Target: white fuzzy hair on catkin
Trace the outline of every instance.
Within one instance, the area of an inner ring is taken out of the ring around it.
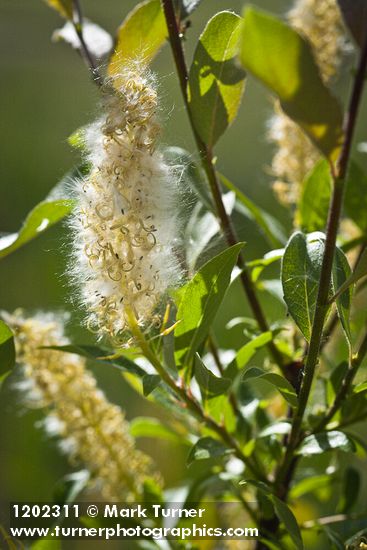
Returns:
[[[157,115],[158,105],[157,96],[152,79],[145,71],[141,75],[137,64],[127,69],[112,82],[116,91],[110,92],[107,87],[103,103],[103,116],[85,130],[85,136],[88,161],[91,167],[89,175],[76,182],[77,205],[72,221],[74,252],[71,273],[77,284],[82,302],[87,311],[87,325],[101,337],[107,335],[115,340],[120,340],[127,325],[126,308],[132,311],[141,326],[146,327],[157,321],[156,308],[168,288],[177,285],[182,273],[175,252],[178,243],[179,223],[177,212],[177,196],[178,190],[177,171],[166,162],[163,153],[157,148],[160,129]]]

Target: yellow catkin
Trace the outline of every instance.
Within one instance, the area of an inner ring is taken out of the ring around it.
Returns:
[[[129,433],[129,425],[119,407],[110,403],[98,388],[95,378],[86,368],[84,359],[77,355],[41,348],[47,346],[66,345],[70,343],[64,336],[62,322],[50,315],[27,318],[18,309],[13,315],[4,314],[6,321],[15,333],[17,360],[23,366],[26,390],[29,404],[47,409],[46,429],[61,438],[61,447],[73,463],[78,463],[90,472],[93,487],[108,501],[112,501],[136,498],[141,494],[144,480],[152,474],[152,466],[150,458],[135,448],[134,440]]]
[[[272,172],[276,179],[274,183],[274,190],[280,202],[285,205],[291,205],[297,202],[301,183],[320,157],[319,152],[297,124],[285,115],[278,104],[275,106],[276,113],[270,121],[269,138],[277,147],[272,163]],[[298,0],[288,14],[288,22],[310,42],[317,63],[324,82],[328,84],[339,68],[344,41],[344,30],[341,15],[336,0]]]

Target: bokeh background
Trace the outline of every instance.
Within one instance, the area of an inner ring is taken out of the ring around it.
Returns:
[[[66,172],[79,162],[78,154],[67,144],[67,138],[76,128],[93,120],[98,110],[98,92],[93,85],[79,55],[66,44],[50,42],[53,31],[62,26],[61,18],[40,0],[0,0],[0,58],[1,74],[0,97],[1,114],[0,211],[0,232],[16,231],[28,212],[49,193]],[[56,482],[71,469],[65,458],[58,452],[56,443],[49,440],[40,429],[33,427],[43,419],[40,412],[25,412],[21,405],[15,377],[10,377],[0,393],[0,507],[2,515],[6,513],[8,501],[51,500]],[[65,228],[59,225],[0,262],[0,308],[11,310],[20,306],[28,310],[74,310],[72,319],[79,342],[87,342],[89,337],[79,325],[80,317],[74,307],[65,272],[68,256],[68,242]],[[271,98],[262,87],[249,78],[239,116],[216,148],[220,170],[262,207],[278,217],[289,231],[291,226],[291,213],[278,205],[273,195],[270,176],[271,148],[266,140],[266,123],[272,111]],[[165,47],[152,66],[157,71],[165,111],[164,140],[167,144],[181,146],[193,153],[195,149],[179,91],[169,48]],[[149,413],[159,417],[159,411],[136,396],[118,373],[111,368],[92,367],[109,398],[125,407],[128,418]],[[85,15],[113,34],[128,12],[137,2],[130,0],[81,0]],[[160,464],[169,485],[179,484],[185,474],[185,456],[180,450],[161,442],[146,441],[142,444]],[[191,19],[192,25],[187,34],[187,56],[190,61],[198,36],[208,19],[218,11],[228,9],[241,13],[244,4],[243,0],[204,0]],[[241,238],[247,242],[246,253],[250,259],[267,250],[265,242],[252,223],[237,215],[236,222]],[[233,288],[221,313],[222,319],[245,314],[243,302],[236,299],[237,291]],[[276,13],[284,13],[291,3],[287,0],[255,0],[255,4]],[[271,317],[275,318],[283,307],[267,294],[262,300]],[[338,84],[338,93],[344,97],[348,87],[348,62]],[[222,347],[230,347],[230,336],[217,330],[217,338]]]

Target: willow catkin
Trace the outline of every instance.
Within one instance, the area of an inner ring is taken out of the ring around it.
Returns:
[[[279,105],[275,105],[275,113],[269,124],[269,139],[277,146],[272,162],[272,172],[276,178],[274,185],[275,192],[280,202],[286,205],[295,204],[299,195],[300,185],[307,174],[313,167],[320,157],[319,152],[299,126],[284,114]],[[328,84],[339,68],[345,41],[342,19],[336,0],[297,0],[288,14],[288,21],[294,28],[308,40],[311,46],[322,77],[325,83]]]
[[[175,285],[180,277],[180,271],[175,253],[178,231],[178,222],[175,203],[177,191],[176,176],[157,147],[160,128],[157,117],[157,94],[148,77],[139,75],[137,69],[131,69],[120,75],[115,83],[116,93],[107,93],[104,102],[104,115],[86,131],[86,143],[91,170],[89,175],[77,184],[77,195],[78,205],[73,219],[75,255],[72,272],[78,284],[81,298],[87,312],[88,325],[101,336],[107,335],[116,340],[120,339],[127,324],[127,308],[132,311],[140,326],[146,326],[155,321],[154,313],[161,298],[170,286]]]
[[[121,500],[140,496],[146,478],[152,474],[152,467],[150,458],[136,449],[134,442],[129,433],[129,425],[119,407],[110,403],[98,388],[95,378],[86,368],[85,360],[79,356],[50,349],[42,349],[48,346],[57,346],[70,344],[64,335],[62,323],[52,315],[25,318],[19,309],[13,315],[3,314],[4,318],[15,334],[17,360],[23,367],[23,385],[28,404],[37,407],[45,407],[47,411],[46,428],[60,438],[61,447],[73,463],[77,463],[89,470],[93,484],[106,500]]]

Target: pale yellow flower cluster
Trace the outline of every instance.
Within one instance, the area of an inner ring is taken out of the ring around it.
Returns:
[[[79,356],[50,349],[44,347],[70,344],[63,334],[63,324],[51,315],[27,318],[18,310],[13,315],[6,314],[6,321],[15,333],[17,360],[23,366],[25,382],[24,387],[29,403],[37,407],[46,407],[48,411],[46,427],[50,432],[61,437],[61,447],[73,463],[77,463],[90,471],[92,485],[107,501],[120,500],[136,497],[141,494],[144,481],[153,472],[150,458],[136,449],[132,438],[129,434],[129,425],[119,407],[110,403],[98,388],[95,378],[86,368],[85,360]]]
[[[300,127],[284,114],[278,104],[276,104],[276,111],[270,122],[269,131],[269,138],[277,147],[272,163],[272,172],[276,178],[274,188],[279,201],[285,205],[295,204],[299,195],[301,183],[320,157],[319,152],[304,133]],[[340,67],[341,56],[345,41],[342,17],[336,0],[296,0],[295,5],[288,14],[288,22],[310,42],[316,61],[320,69],[320,74],[327,85]]]
[[[104,108],[105,115],[86,131],[86,144],[89,151],[88,158],[92,168],[90,175],[78,183],[77,195],[78,205],[73,221],[75,257],[72,272],[79,286],[81,299],[88,312],[88,326],[102,336],[106,334],[119,343],[127,324],[127,307],[132,311],[140,325],[146,326],[157,320],[154,316],[155,308],[168,287],[176,284],[180,276],[180,272],[174,250],[177,243],[176,188],[175,174],[156,147],[160,129],[157,119],[157,95],[149,79],[133,70],[127,70],[115,81],[116,93],[106,93]]]

